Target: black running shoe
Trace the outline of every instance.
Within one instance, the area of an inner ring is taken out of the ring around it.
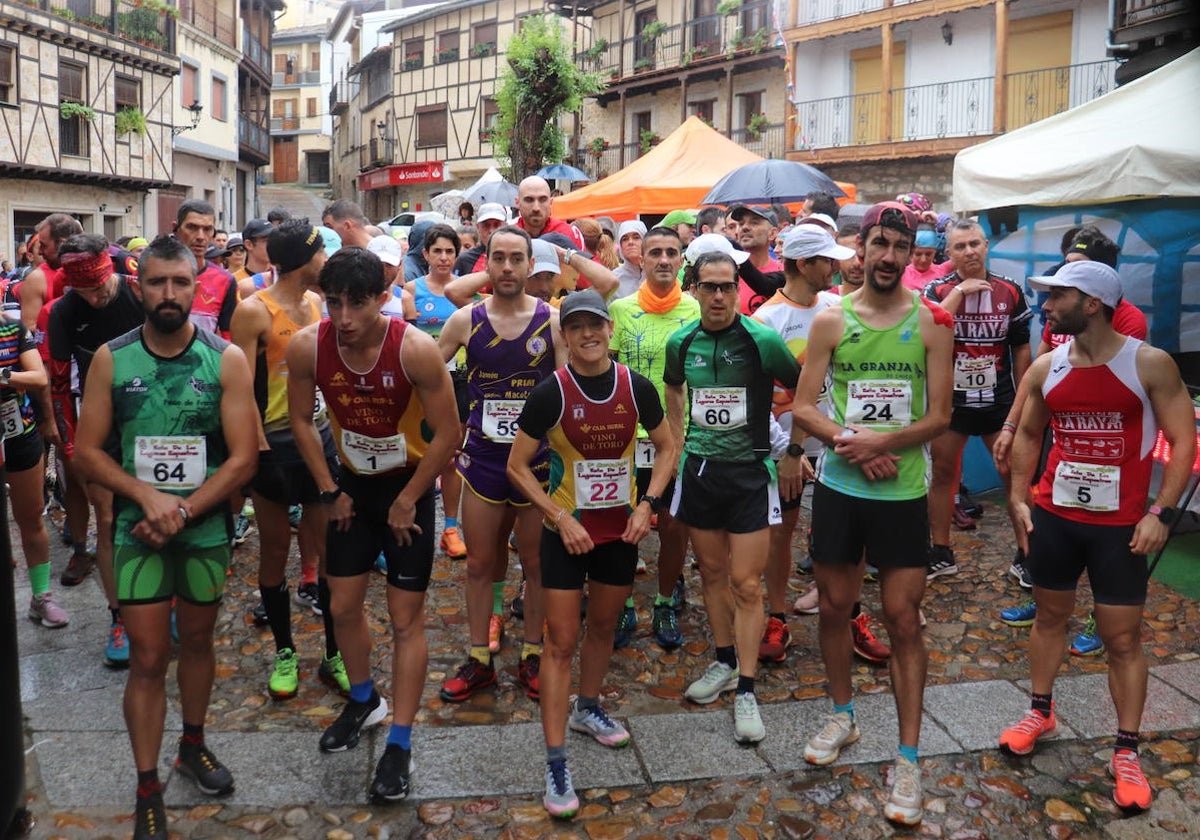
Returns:
[[[147,797],[139,796],[137,799],[133,840],[168,840],[168,822],[164,806],[161,789],[157,792]]]
[[[193,780],[201,792],[210,796],[226,796],[234,791],[234,781],[231,773],[212,753],[204,744],[187,744],[181,739],[175,765],[176,770]]]
[[[265,604],[261,599],[253,609],[252,616],[254,624],[258,626],[265,626],[269,624],[269,621]]]
[[[411,766],[411,750],[405,749],[395,744],[388,744],[377,765],[370,789],[370,798],[376,804],[384,804],[401,800],[407,797],[409,790],[409,781]]]
[[[371,699],[365,702],[349,701],[338,718],[323,733],[319,742],[320,750],[324,752],[338,752],[353,748],[357,745],[363,727],[378,724],[387,716],[388,710],[387,703],[377,691],[373,691]]]

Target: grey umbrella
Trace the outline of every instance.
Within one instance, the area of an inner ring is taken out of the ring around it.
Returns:
[[[776,159],[768,159],[747,164],[732,171],[719,180],[705,196],[701,204],[761,203],[776,202],[785,203],[803,201],[810,192],[822,191],[841,198],[846,194],[837,186],[836,182],[814,167],[798,162]]]
[[[518,186],[504,180],[477,184],[466,192],[465,198],[477,207],[483,203],[497,203],[507,207],[515,205],[517,198]]]

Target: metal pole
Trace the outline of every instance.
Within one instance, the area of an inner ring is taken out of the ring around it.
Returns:
[[[0,835],[7,837],[22,835],[29,827],[30,816],[25,807],[25,775],[24,720],[21,706],[19,665],[15,608],[15,591],[13,559],[8,526],[7,488],[0,454],[0,758]]]

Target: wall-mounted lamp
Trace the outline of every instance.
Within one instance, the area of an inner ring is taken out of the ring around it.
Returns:
[[[198,101],[194,101],[191,105],[185,106],[185,110],[189,111],[191,115],[191,125],[177,126],[172,127],[172,136],[176,136],[186,131],[196,129],[199,123],[203,107]]]
[[[127,213],[127,214],[131,212],[133,208],[133,205],[126,205],[125,209],[125,213]]]
[[[100,204],[98,209],[101,213],[105,211],[107,207],[107,204]]]
[[[941,27],[941,33],[944,41],[948,46],[952,44],[953,40],[953,27],[947,19]]]

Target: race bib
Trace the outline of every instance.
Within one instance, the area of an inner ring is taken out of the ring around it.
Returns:
[[[160,490],[195,490],[205,481],[207,464],[206,441],[202,436],[137,436],[135,440],[135,469],[137,478]]]
[[[23,420],[17,399],[10,399],[0,404],[0,423],[3,429],[3,437],[6,439],[17,436],[23,431]]]
[[[912,384],[903,380],[861,380],[848,382],[845,418],[845,425],[860,425],[883,429],[895,429],[907,427],[912,421]]]
[[[496,442],[512,443],[515,439],[518,428],[518,420],[524,405],[525,400],[499,400],[485,399],[483,404],[482,431],[486,438]]]
[[[315,390],[315,395],[313,415],[314,420],[319,421],[324,417],[326,410],[326,404],[322,393],[319,389]]]
[[[649,469],[653,467],[656,451],[653,442],[648,438],[637,438],[635,444],[635,468],[640,469]]]
[[[1056,506],[1082,509],[1097,512],[1110,512],[1119,510],[1120,467],[1067,461],[1061,461],[1055,471],[1052,500]]]
[[[745,426],[747,421],[747,402],[746,389],[742,387],[712,387],[692,389],[691,423],[706,428],[724,430],[739,428]]]
[[[974,358],[960,357],[955,359],[954,376],[954,390],[963,391],[994,389],[997,381],[997,375],[995,359],[991,357],[980,357]]]
[[[407,463],[407,450],[405,437],[403,433],[381,438],[369,437],[346,430],[341,430],[341,447],[342,453],[351,469],[359,475],[369,475],[387,472],[405,467]]]
[[[576,461],[574,465],[576,507],[581,510],[612,508],[630,504],[630,465],[628,459],[597,459],[593,460]]]

